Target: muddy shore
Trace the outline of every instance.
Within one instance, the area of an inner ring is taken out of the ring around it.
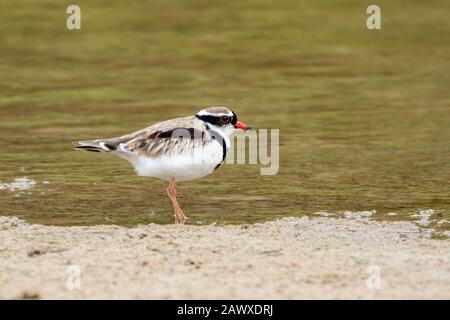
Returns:
[[[416,224],[409,222],[378,222],[359,216],[353,219],[323,217],[311,218],[287,218],[262,224],[234,226],[148,225],[129,228],[114,226],[70,227],[57,227],[28,224],[16,218],[0,217],[0,298],[35,298],[42,299],[69,298],[182,299],[316,299],[324,298],[339,299],[355,298],[360,299],[410,298],[419,299],[450,299],[450,241],[428,239]]]

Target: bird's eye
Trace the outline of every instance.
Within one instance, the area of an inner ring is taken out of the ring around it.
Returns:
[[[226,116],[221,116],[220,118],[220,122],[223,124],[227,124],[230,123],[230,117]]]

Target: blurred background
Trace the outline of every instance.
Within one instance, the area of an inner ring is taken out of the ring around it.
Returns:
[[[421,209],[434,209],[440,220],[450,219],[450,34],[450,1],[377,1],[382,13],[382,30],[367,30],[366,25],[368,1],[351,1],[185,0],[117,1],[1,0],[0,5],[0,182],[0,215],[16,215],[30,222],[59,225],[172,223],[172,208],[165,192],[166,183],[155,179],[137,177],[128,163],[114,156],[77,152],[72,149],[71,141],[120,135],[169,118],[193,114],[207,105],[227,105],[232,107],[243,121],[257,128],[280,128],[280,170],[277,176],[260,176],[258,165],[227,165],[203,180],[181,184],[178,193],[180,202],[193,223],[244,223],[268,220],[284,216],[309,215],[317,211],[376,210],[375,219],[410,219],[410,214]],[[66,7],[75,3],[81,7],[81,30],[67,30],[66,25]],[[23,176],[35,182],[33,188],[26,190],[9,190],[6,185]]]

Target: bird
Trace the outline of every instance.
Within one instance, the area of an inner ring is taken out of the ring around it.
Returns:
[[[157,178],[170,183],[165,191],[172,202],[174,211],[175,223],[184,224],[187,218],[177,200],[177,183],[200,179],[216,171],[224,161],[230,147],[231,135],[237,130],[254,130],[253,128],[238,120],[236,113],[228,107],[222,106],[213,106],[202,109],[194,115],[162,121],[140,130],[114,138],[79,141],[74,142],[76,150],[113,154],[130,162],[134,168],[137,175]]]

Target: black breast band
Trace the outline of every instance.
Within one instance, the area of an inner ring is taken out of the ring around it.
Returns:
[[[222,148],[222,161],[215,166],[214,170],[217,170],[221,165],[225,159],[226,157],[227,151],[227,147],[223,137],[210,128],[209,124],[206,124],[206,128],[212,137],[214,139],[221,144]]]

